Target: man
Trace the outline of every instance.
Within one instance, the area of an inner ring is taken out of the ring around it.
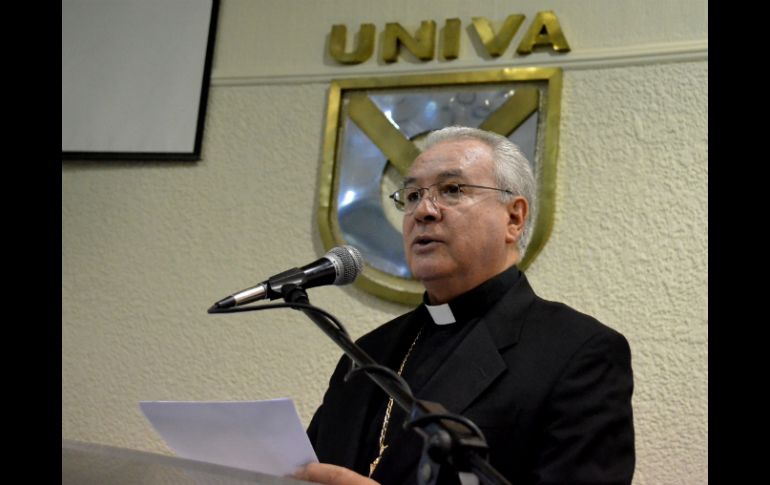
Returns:
[[[633,387],[629,345],[623,336],[594,319],[562,304],[539,299],[516,266],[527,249],[535,204],[536,184],[528,162],[515,145],[502,136],[470,128],[448,127],[427,136],[424,149],[411,166],[402,188],[391,196],[404,213],[403,238],[407,261],[414,277],[425,286],[424,304],[363,336],[357,343],[376,361],[399,372],[418,399],[440,403],[451,412],[467,417],[482,430],[489,446],[489,463],[513,484],[630,484],[635,462],[631,399]],[[307,429],[320,462],[301,471],[296,477],[322,483],[417,484],[416,471],[424,441],[416,432],[401,428],[407,415],[364,375],[343,382],[350,365],[344,357],[334,372],[323,401]],[[440,475],[439,484],[456,482],[457,474]]]

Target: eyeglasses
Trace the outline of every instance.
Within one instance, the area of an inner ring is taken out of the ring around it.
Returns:
[[[394,202],[397,209],[406,213],[411,213],[418,207],[422,200],[425,192],[431,192],[430,200],[436,205],[451,206],[459,204],[467,195],[463,188],[471,188],[495,190],[513,195],[512,191],[498,188],[468,184],[440,182],[426,187],[407,187],[397,190],[389,196]]]

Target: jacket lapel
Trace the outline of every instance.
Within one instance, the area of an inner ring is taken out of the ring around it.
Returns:
[[[476,324],[447,360],[443,363],[418,394],[417,398],[440,403],[452,413],[462,413],[473,400],[487,388],[492,381],[506,369],[505,363],[501,357],[483,319]]]
[[[451,413],[461,414],[508,368],[500,352],[517,343],[527,314],[535,296],[523,272],[516,283],[472,329],[451,355],[440,367],[417,394],[415,398],[441,404]],[[395,476],[396,471],[414,473],[422,451],[423,439],[416,433],[406,433],[391,444],[393,451],[385,453],[372,479],[386,481],[407,481],[407,475]]]
[[[517,343],[526,315],[534,298],[534,294],[523,273],[514,285],[471,330],[450,356],[439,368],[419,393],[418,398],[441,403],[452,413],[463,413],[467,408],[507,367],[501,355],[501,351]]]

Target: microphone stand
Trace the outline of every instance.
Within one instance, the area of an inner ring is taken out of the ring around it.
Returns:
[[[425,441],[418,467],[418,484],[423,485],[435,485],[441,465],[447,464],[454,467],[457,471],[469,471],[475,474],[481,483],[491,485],[511,485],[501,474],[488,463],[487,458],[488,447],[477,427],[467,419],[451,414],[439,403],[417,400],[406,389],[394,384],[393,380],[367,372],[367,376],[393,399],[411,417],[408,425],[420,434]],[[299,308],[307,316],[340,347],[351,360],[361,367],[378,365],[370,356],[354,343],[350,337],[330,323],[326,317],[309,308]],[[281,292],[284,300],[290,303],[310,304],[306,291],[299,286],[291,284],[281,286]],[[463,426],[457,423],[467,423],[471,424]]]

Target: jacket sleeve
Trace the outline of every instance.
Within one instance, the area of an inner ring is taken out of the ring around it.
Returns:
[[[340,381],[343,373],[343,365],[346,361],[345,357],[342,357],[338,362],[333,373],[329,381],[329,384],[323,396],[322,404],[318,407],[312,418],[307,430],[307,434],[311,443],[317,452],[318,443],[321,424],[325,413],[325,410],[328,406],[327,402],[338,381]]]
[[[319,460],[336,464],[332,459],[334,448],[339,445],[338,440],[341,436],[337,431],[340,421],[339,415],[345,413],[346,409],[340,406],[340,391],[344,383],[344,377],[350,370],[350,360],[344,356],[339,361],[329,381],[328,387],[324,394],[321,405],[317,409],[312,418],[306,432]]]
[[[595,335],[583,344],[569,360],[554,386],[546,408],[535,472],[535,482],[542,484],[631,484],[635,463],[634,434],[632,407],[633,380],[629,344],[621,334],[611,331]]]

